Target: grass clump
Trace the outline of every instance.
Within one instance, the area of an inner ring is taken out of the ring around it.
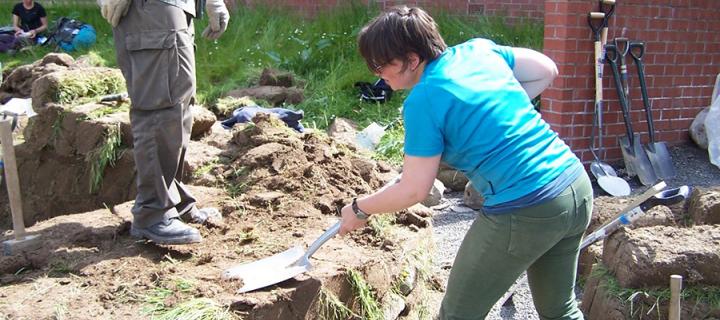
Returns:
[[[101,107],[95,109],[91,111],[86,114],[87,118],[91,120],[101,118],[108,115],[118,113],[128,113],[130,109],[129,103],[123,103],[119,105],[105,105]]]
[[[374,235],[378,237],[383,239],[387,239],[391,234],[391,228],[395,221],[395,214],[377,214],[372,216],[368,223],[372,230]]]
[[[121,92],[126,90],[124,80],[119,74],[113,75],[90,73],[75,73],[75,77],[65,77],[58,85],[54,100],[62,104],[69,104],[81,97],[93,97],[106,94]]]
[[[349,277],[349,281],[355,295],[355,300],[359,305],[361,319],[374,320],[384,319],[384,316],[379,303],[375,297],[370,286],[366,282],[361,273],[350,268],[347,272]]]
[[[152,319],[161,320],[221,320],[240,319],[229,312],[229,308],[223,307],[213,300],[208,298],[195,298],[181,303],[171,309],[156,316]]]
[[[401,123],[400,125],[394,126],[387,130],[380,140],[375,150],[373,157],[378,160],[383,160],[393,165],[401,165],[403,162],[404,154],[403,150],[404,144],[404,128]]]
[[[194,284],[188,280],[180,278],[178,278],[171,281],[158,281],[158,284],[151,290],[149,294],[143,295],[143,300],[147,306],[144,309],[144,313],[154,316],[157,314],[168,312],[168,307],[172,307],[176,301],[191,294],[193,290]]]
[[[318,317],[322,320],[342,320],[354,317],[358,317],[358,315],[354,314],[351,309],[344,305],[338,298],[338,297],[324,287],[321,287],[318,298]]]
[[[620,285],[617,280],[607,268],[601,264],[597,264],[593,269],[590,277],[597,278],[601,278],[605,281],[604,287],[609,295],[616,298],[624,306],[629,305],[630,318],[641,318],[645,315],[655,312],[660,319],[662,314],[666,314],[667,310],[661,310],[661,305],[666,305],[670,302],[671,293],[670,289],[662,287],[637,289],[635,288],[625,288]],[[715,286],[695,285],[687,285],[682,290],[680,294],[682,301],[691,301],[696,304],[705,304],[712,310],[720,310],[720,287]]]
[[[92,152],[88,154],[88,161],[90,164],[90,192],[93,193],[97,191],[102,184],[105,169],[108,165],[113,166],[115,165],[115,161],[120,158],[123,149],[122,146],[120,124],[116,123],[115,125],[107,128],[104,135],[105,139],[102,145]]]

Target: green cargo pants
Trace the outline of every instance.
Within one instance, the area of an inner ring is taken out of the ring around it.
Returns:
[[[575,301],[574,289],[579,248],[583,234],[588,225],[592,211],[592,188],[588,175],[584,173],[555,199],[530,207],[499,215],[488,215],[481,213],[471,226],[462,243],[450,274],[447,290],[440,309],[440,319],[484,319],[492,307],[522,273],[527,270],[528,279],[535,306],[541,319],[584,319]]]

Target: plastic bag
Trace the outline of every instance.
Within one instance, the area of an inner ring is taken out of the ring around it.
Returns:
[[[720,98],[717,97],[720,96],[720,74],[716,77],[715,87],[712,96],[712,103],[705,120],[705,128],[708,140],[708,152],[711,163],[720,168]]]

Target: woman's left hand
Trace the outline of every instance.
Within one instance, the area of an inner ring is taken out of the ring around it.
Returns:
[[[339,235],[343,236],[348,233],[352,231],[367,226],[367,219],[358,219],[355,214],[350,205],[345,205],[341,210],[341,214],[342,220],[339,232]]]

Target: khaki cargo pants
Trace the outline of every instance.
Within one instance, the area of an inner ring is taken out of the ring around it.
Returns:
[[[440,318],[451,320],[484,319],[492,307],[522,273],[527,270],[529,284],[535,306],[541,319],[584,319],[575,300],[574,290],[579,249],[582,237],[589,223],[592,210],[592,188],[588,175],[584,173],[555,199],[530,207],[504,214],[494,215],[479,214],[463,240],[451,272],[446,293],[441,305]]]
[[[137,195],[132,211],[136,227],[143,228],[164,220],[179,216],[194,208],[195,199],[181,182],[184,158],[192,127],[192,117],[189,106],[194,102],[195,87],[194,29],[191,16],[178,8],[156,0],[133,0],[127,14],[113,31],[118,64],[126,81],[128,92],[132,102],[130,116],[133,138],[133,150],[137,173]]]

